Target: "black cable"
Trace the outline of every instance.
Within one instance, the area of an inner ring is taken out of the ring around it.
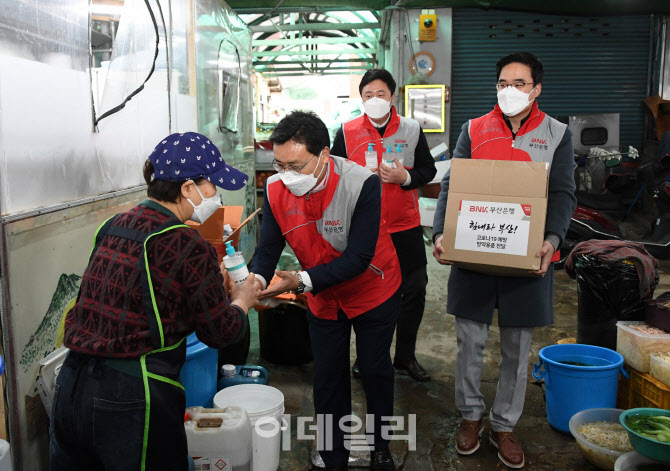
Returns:
[[[169,54],[169,49],[172,42],[171,40],[168,40],[168,33],[165,20],[160,2],[160,0],[155,0],[158,7],[162,23],[164,30],[166,47],[165,48],[166,61],[167,81],[167,89],[168,111],[169,131],[170,135],[172,133],[171,112],[171,70]],[[168,5],[171,12],[171,6],[169,2]]]
[[[92,16],[90,12],[90,0],[89,0],[88,27],[89,68],[89,77],[91,85],[90,89],[91,107],[92,117],[94,125],[93,130],[95,133],[96,121],[96,117],[95,98],[93,92],[93,76],[92,72],[95,64],[93,52],[92,47]]]
[[[144,0],[146,6],[149,12],[154,28],[156,39],[156,45],[153,62],[150,70],[144,82],[139,87],[126,97],[124,101],[119,105],[109,110],[99,117],[95,119],[94,124],[96,127],[101,120],[123,109],[127,103],[129,101],[136,95],[143,90],[145,85],[151,77],[154,71],[159,51],[159,45],[160,39],[156,19],[148,0]]]
[[[233,42],[228,39],[223,38],[220,42],[217,61],[217,70],[218,68],[218,61],[221,55],[221,48],[224,42],[230,43],[233,47],[235,51],[237,56],[238,66],[237,89],[236,96],[237,103],[236,104],[236,119],[238,118],[239,112],[239,96],[240,92],[239,90],[241,79],[242,70],[241,67],[241,60],[239,52],[237,46]],[[225,130],[233,133],[237,133],[237,131],[224,126],[220,118],[219,132],[223,132]],[[219,106],[223,107],[223,103],[220,103]]]
[[[403,8],[403,11],[405,15],[406,23],[406,27],[409,45],[411,55],[412,53],[412,57],[411,59],[414,63],[414,68],[417,73],[419,70],[418,65],[415,58],[415,55],[412,43],[411,33],[411,29],[409,17],[407,10],[407,9]]]

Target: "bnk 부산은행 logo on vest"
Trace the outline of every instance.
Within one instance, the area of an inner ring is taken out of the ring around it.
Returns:
[[[323,227],[324,232],[335,233],[340,233],[344,232],[344,229],[339,219],[335,220],[324,220],[324,229]]]

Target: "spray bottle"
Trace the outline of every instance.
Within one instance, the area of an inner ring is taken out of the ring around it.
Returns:
[[[242,252],[238,251],[236,252],[229,241],[224,244],[226,244],[226,255],[223,259],[223,262],[230,277],[235,281],[236,285],[239,285],[245,281],[249,274]]]
[[[377,153],[374,148],[374,144],[369,142],[367,151],[365,153],[365,167],[369,169],[376,168],[378,167],[377,157]]]
[[[382,156],[382,160],[384,164],[388,167],[392,168],[396,168],[392,151],[392,147],[390,144],[386,149]]]

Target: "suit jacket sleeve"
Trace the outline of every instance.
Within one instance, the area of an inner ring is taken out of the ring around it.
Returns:
[[[437,171],[423,130],[420,128],[419,140],[415,149],[414,158],[414,168],[406,170],[410,173],[411,180],[410,185],[400,187],[404,190],[411,190],[422,186],[428,183],[434,178]]]
[[[266,280],[268,287],[273,277],[275,269],[286,243],[286,241],[274,216],[268,198],[268,189],[266,183],[264,195],[263,208],[262,212],[263,216],[260,231],[260,238],[251,261],[248,267],[250,272],[261,275]]]
[[[565,237],[570,223],[571,217],[576,207],[574,171],[575,166],[571,131],[567,129],[555,152],[550,171],[548,191],[547,213],[545,227],[545,234],[556,234],[560,238],[559,249]]]
[[[443,233],[445,216],[448,198],[450,171],[449,169],[441,180],[441,187],[437,202],[433,225],[433,242]],[[453,158],[471,158],[471,140],[469,134],[469,120],[463,126],[454,151]]]

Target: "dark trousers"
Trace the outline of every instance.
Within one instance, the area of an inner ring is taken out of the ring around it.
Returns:
[[[428,282],[427,265],[409,267],[401,262],[402,284],[402,297],[396,331],[396,336],[395,361],[402,363],[407,364],[414,359],[418,332],[423,316],[425,307],[426,287]]]
[[[55,388],[50,430],[50,471],[87,471],[94,470],[117,471],[139,471],[142,454],[145,419],[145,395],[142,379],[119,371],[105,364],[105,360],[70,352],[59,374]],[[150,428],[145,470],[173,470],[184,471],[188,469],[186,437],[183,422],[185,399],[183,390],[170,384],[149,379],[152,383]]]
[[[401,289],[398,289],[389,299],[377,307],[352,319],[348,319],[342,310],[338,311],[338,320],[326,320],[315,317],[311,312],[307,313],[314,360],[314,405],[319,427],[319,451],[327,467],[347,467],[349,451],[345,445],[345,433],[339,425],[340,419],[351,414],[350,349],[351,326],[355,329],[357,354],[367,403],[367,414],[374,415],[374,433],[367,437],[369,444],[376,450],[386,449],[390,440],[382,438],[382,425],[391,423],[381,418],[393,416],[394,386],[394,372],[390,356],[390,348],[399,312]],[[365,427],[346,434],[359,435],[365,434]],[[344,426],[351,427],[353,423],[349,422]]]

